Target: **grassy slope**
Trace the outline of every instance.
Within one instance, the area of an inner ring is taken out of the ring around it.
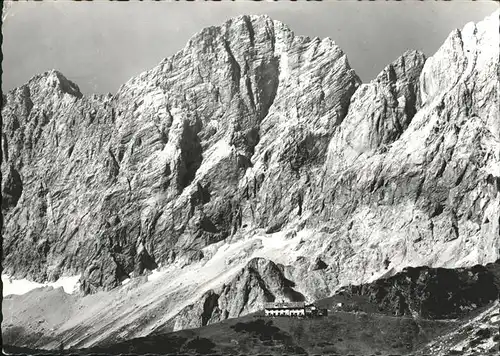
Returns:
[[[359,312],[335,312],[326,317],[315,319],[266,318],[261,315],[252,315],[230,320],[200,328],[130,340],[112,345],[89,349],[81,353],[99,353],[112,354],[133,353],[137,354],[152,353],[210,353],[233,354],[271,354],[275,355],[307,353],[312,354],[371,354],[378,353],[382,355],[397,354],[404,354],[418,349],[435,337],[455,328],[460,323],[451,321],[430,321],[424,320],[417,323],[411,318]]]

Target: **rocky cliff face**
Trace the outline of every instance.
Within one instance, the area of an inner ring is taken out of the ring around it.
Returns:
[[[158,262],[168,263],[183,257],[189,262],[200,258],[202,247],[222,240],[235,233],[243,224],[267,227],[276,214],[263,212],[249,221],[242,211],[251,186],[239,186],[252,162],[256,146],[276,151],[267,160],[277,173],[283,165],[290,180],[297,180],[286,160],[295,159],[297,168],[315,163],[319,168],[330,135],[346,114],[349,101],[359,82],[341,50],[331,41],[296,37],[285,26],[266,17],[244,16],[230,21],[219,27],[205,29],[190,40],[185,49],[122,86],[114,97],[84,99],[77,87],[57,72],[49,72],[34,78],[25,86],[8,93],[4,107],[3,169],[7,177],[4,192],[7,197],[4,212],[6,216],[5,266],[8,273],[39,279],[56,279],[60,272],[83,272],[83,290],[87,292],[113,287],[131,273],[155,268]],[[298,137],[317,156],[318,163],[309,157],[301,157],[293,140]],[[34,244],[40,248],[33,265],[25,266],[23,253]],[[280,144],[280,138],[291,142]],[[258,190],[267,193],[270,187]]]
[[[380,310],[400,316],[404,315],[432,319],[439,319],[458,318],[462,317],[472,310],[487,305],[500,297],[500,261],[483,266],[479,265],[468,268],[451,269],[422,267],[414,268],[407,268],[393,276],[385,279],[381,279],[366,285],[358,285],[345,287],[339,294],[348,296],[355,295],[367,296],[371,302],[377,304]]]
[[[499,17],[494,15],[477,25],[470,23],[461,31],[454,31],[435,55],[425,61],[417,53],[407,53],[385,70],[374,82],[360,87],[352,97],[348,114],[330,140],[323,174],[314,182],[311,196],[303,204],[303,210],[312,212],[306,226],[312,227],[324,224],[330,237],[312,249],[332,258],[325,262],[332,266],[345,281],[368,277],[386,263],[388,267],[398,269],[407,265],[455,266],[494,261],[499,254],[499,171],[498,68],[497,34],[492,34]]]
[[[190,266],[201,269],[227,250],[235,253],[207,279],[229,271],[225,281],[202,290],[195,301],[175,318],[176,328],[196,326],[257,310],[265,300],[327,297],[343,284],[369,281],[407,266],[423,265],[453,267],[495,261],[500,256],[500,121],[498,117],[498,12],[481,22],[453,32],[434,56],[427,58],[418,51],[408,51],[385,68],[375,80],[362,85],[341,49],[331,40],[296,36],[284,25],[265,16],[241,16],[216,27],[210,27],[193,36],[184,49],[123,85],[115,95],[86,97],[59,72],[52,71],[34,77],[27,84],[6,94],[2,104],[2,159],[3,267],[8,275],[40,281],[56,279],[63,275],[81,274],[81,289],[84,294],[113,289],[126,279],[163,267],[181,274]]]

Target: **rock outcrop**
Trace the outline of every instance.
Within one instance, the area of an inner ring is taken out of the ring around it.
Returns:
[[[296,285],[284,276],[281,269],[271,261],[260,258],[253,258],[228,284],[224,284],[218,291],[209,290],[196,304],[189,305],[175,317],[174,330],[199,327],[261,310],[264,303],[280,300],[305,301],[304,296],[292,288]]]
[[[191,38],[184,49],[123,85],[115,95],[83,96],[76,85],[55,70],[33,77],[28,83],[6,94],[2,104],[2,165],[3,260],[4,274],[37,281],[56,280],[61,276],[81,274],[81,290],[85,295],[116,288],[125,280],[163,266],[182,273],[190,266],[205,266],[221,250],[250,239],[257,244],[227,262],[227,268],[244,268],[239,274],[228,273],[225,285],[208,286],[202,298],[188,305],[171,322],[178,328],[198,326],[256,310],[265,301],[276,297],[318,299],[331,295],[343,284],[367,282],[409,266],[456,267],[495,262],[500,256],[500,129],[498,91],[498,11],[477,24],[471,23],[451,33],[437,53],[428,59],[419,51],[408,51],[385,68],[375,80],[363,85],[340,48],[331,40],[296,36],[284,25],[265,16],[240,16],[216,27],[206,28]]]
[[[479,265],[468,268],[451,269],[422,267],[414,268],[407,268],[393,276],[385,279],[380,279],[367,285],[354,285],[343,288],[341,295],[357,295],[369,297],[369,301],[378,305],[380,310],[401,316],[405,315],[429,319],[447,319],[464,317],[470,311],[487,305],[500,297],[500,260],[485,266]]]
[[[458,355],[471,356],[481,354],[493,354],[498,353],[499,349],[500,333],[499,335],[500,318],[499,311],[500,303],[498,300],[478,315],[471,318],[457,328],[443,335],[438,337],[416,353],[417,356],[431,354],[440,356],[453,354]]]

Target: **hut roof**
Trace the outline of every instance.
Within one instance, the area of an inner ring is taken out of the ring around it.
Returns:
[[[304,302],[268,302],[264,304],[265,309],[285,309],[300,308],[304,308],[305,304]]]

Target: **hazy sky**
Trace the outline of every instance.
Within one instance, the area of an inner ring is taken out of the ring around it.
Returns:
[[[191,36],[206,26],[217,25],[231,17],[243,14],[266,14],[287,24],[296,34],[322,38],[330,37],[346,52],[351,65],[365,83],[370,81],[387,65],[408,49],[419,49],[429,56],[434,53],[453,29],[462,27],[469,21],[479,21],[497,9],[499,5],[492,1],[410,1],[402,2],[332,1],[314,2],[296,1],[256,2],[252,1],[216,2],[117,2],[113,1],[73,2],[60,0],[56,1],[30,2],[22,1],[13,3],[2,26],[3,36],[2,90],[7,90],[23,84],[34,75],[50,69],[56,69],[78,84],[84,93],[115,93],[120,86],[133,76],[153,67],[163,59],[180,50]]]

